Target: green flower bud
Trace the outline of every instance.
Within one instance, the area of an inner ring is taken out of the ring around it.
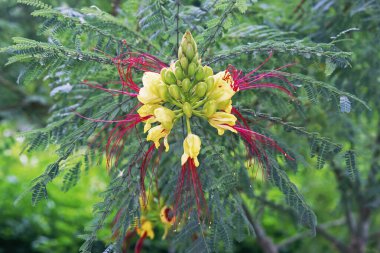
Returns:
[[[201,61],[200,62],[198,53],[196,53],[192,60],[192,62],[193,62],[197,65],[199,65]]]
[[[187,60],[192,60],[195,54],[193,46],[192,47],[191,43],[188,43],[186,46],[186,52],[185,50],[186,57],[189,59]]]
[[[189,63],[188,59],[185,57],[181,57],[180,59],[179,57],[182,68],[184,71],[185,72],[187,71]]]
[[[189,118],[192,116],[192,109],[191,105],[187,102],[186,102],[183,104],[183,108],[182,109],[186,117]]]
[[[175,70],[175,77],[179,80],[183,80],[185,76],[184,75],[183,71],[181,67],[176,67]]]
[[[197,69],[197,65],[195,63],[191,62],[188,67],[188,75],[189,77],[193,77]]]
[[[176,60],[174,64],[175,66],[176,67],[181,67],[180,62],[178,59],[177,62]]]
[[[163,84],[160,84],[158,87],[158,91],[161,98],[166,101],[168,98],[168,89],[167,85]]]
[[[188,92],[189,91],[191,87],[191,83],[189,79],[187,78],[185,78],[182,82],[182,89],[184,92]]]
[[[204,113],[206,117],[210,117],[211,116],[215,113],[217,108],[216,102],[215,100],[211,100],[206,102],[203,108],[203,113]]]
[[[171,97],[177,100],[180,98],[180,91],[178,86],[173,84],[171,86],[170,84],[168,91],[169,89],[169,95],[170,93]]]
[[[206,78],[213,75],[213,71],[211,67],[207,66],[204,66],[203,69],[205,74],[205,78]]]
[[[204,79],[205,75],[204,71],[202,66],[199,66],[195,75],[195,79],[196,81],[200,81]]]
[[[212,91],[215,87],[215,81],[213,77],[211,76],[210,76],[206,78],[205,81],[207,85],[207,90],[208,92]]]
[[[167,83],[165,76],[166,72],[167,72],[167,68],[162,68],[160,73],[162,81],[165,83]]]
[[[181,59],[184,55],[183,54],[183,50],[181,45],[178,50],[178,59]]]
[[[170,84],[176,84],[176,80],[177,81],[175,76],[173,72],[169,69],[168,69],[165,74],[165,81]]]
[[[204,96],[206,94],[207,90],[207,84],[203,82],[198,83],[195,87],[195,91],[194,92],[195,96],[199,97],[200,98]]]

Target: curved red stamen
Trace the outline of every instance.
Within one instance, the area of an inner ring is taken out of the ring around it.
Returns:
[[[143,245],[143,243],[145,239],[147,236],[147,232],[144,232],[142,236],[139,239],[136,244],[135,249],[135,253],[140,253],[142,249]]]
[[[185,206],[190,203],[187,203],[187,196],[183,196],[183,193],[187,190],[189,194],[193,193],[194,195],[197,208],[198,219],[200,222],[202,213],[203,212],[207,214],[208,210],[206,201],[204,195],[201,182],[193,159],[189,158],[186,163],[182,166],[180,174],[178,179],[176,188],[175,193],[175,203],[173,212],[175,217],[180,217],[179,210],[180,205]],[[179,219],[175,221],[180,221],[180,218]],[[184,189],[184,187],[187,188],[189,189]]]
[[[230,73],[229,74],[233,81],[231,85],[234,91],[251,89],[258,88],[272,88],[277,89],[284,92],[289,96],[294,96],[290,90],[283,86],[271,83],[257,83],[261,80],[267,78],[273,78],[278,79],[284,82],[290,86],[294,91],[296,88],[283,74],[276,72],[282,69],[287,68],[294,65],[296,63],[291,63],[278,68],[272,71],[264,73],[256,74],[257,71],[268,62],[273,55],[273,52],[270,52],[270,55],[256,68],[245,75],[243,73],[241,70],[237,70],[234,66],[230,65],[227,68],[226,73]]]
[[[149,72],[147,71],[159,73],[161,69],[169,66],[157,58],[151,55],[146,53],[136,52],[128,52],[119,55],[112,59],[114,63],[117,67],[120,79],[123,87],[128,88],[138,93],[141,88],[134,82],[133,77],[133,70],[139,70],[145,72]]]
[[[239,118],[243,123],[246,128],[250,130],[250,127],[249,127],[247,119],[243,117],[241,113],[234,107],[233,106],[231,112]]]
[[[122,95],[127,95],[132,97],[136,97],[139,95],[136,93],[131,93],[127,91],[119,90],[104,88],[103,86],[95,84],[92,84],[84,81],[84,82],[81,83],[84,84],[92,88],[99,89],[109,93],[113,95],[113,96],[121,94]]]
[[[147,169],[153,155],[153,153],[155,146],[153,143],[149,148],[148,150],[145,154],[145,156],[141,165],[140,172],[140,187],[141,195],[144,205],[147,203],[146,198],[145,182],[145,178],[147,171]]]
[[[247,149],[251,155],[256,157],[258,161],[261,166],[265,165],[269,166],[269,160],[267,155],[264,149],[262,149],[261,145],[268,145],[275,149],[279,152],[283,154],[286,158],[290,160],[295,160],[291,156],[286,153],[274,140],[268,137],[258,133],[249,129],[244,128],[243,126],[238,123],[238,124],[233,127],[239,134],[245,142],[247,146]]]

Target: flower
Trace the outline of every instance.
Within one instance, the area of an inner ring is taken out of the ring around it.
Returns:
[[[153,141],[154,143],[156,148],[160,147],[160,139],[163,138],[164,138],[164,145],[166,149],[166,151],[169,151],[168,136],[170,134],[170,130],[165,129],[163,126],[164,125],[159,125],[152,128],[148,131],[147,140],[149,141]]]
[[[236,92],[233,90],[232,85],[233,81],[228,80],[230,79],[225,79],[226,73],[225,71],[222,71],[213,76],[215,84],[214,87],[215,88],[210,91],[209,99],[213,99],[219,104],[218,109],[223,109],[223,105],[226,101],[230,102],[229,101]]]
[[[208,120],[209,124],[214,127],[218,130],[218,134],[221,135],[223,135],[225,131],[225,130],[229,130],[235,133],[237,133],[237,131],[232,127],[234,126],[237,119],[233,114],[225,112],[215,112]]]
[[[141,225],[140,227],[136,227],[136,231],[139,236],[142,237],[144,236],[144,234],[151,239],[154,239],[155,234],[154,233],[153,228],[153,224],[149,221],[145,219],[142,219],[141,221]]]
[[[184,165],[189,158],[192,159],[193,159],[195,166],[198,167],[199,165],[198,156],[200,152],[201,144],[201,140],[198,135],[193,134],[189,133],[191,134],[188,134],[183,143],[184,152],[181,159],[182,165]]]
[[[171,110],[167,108],[163,107],[159,107],[154,110],[154,115],[157,121],[161,123],[164,128],[169,131],[172,129],[173,125],[173,121],[175,117],[175,113]]]
[[[117,123],[108,137],[106,149],[107,163],[109,167],[112,155],[119,157],[126,138],[139,123],[144,123],[144,133],[148,133],[145,140],[153,142],[146,152],[141,152],[140,185],[140,193],[144,198],[145,192],[145,178],[148,166],[152,164],[152,157],[158,155],[153,166],[158,166],[161,151],[155,152],[161,145],[162,138],[165,151],[169,151],[168,136],[179,128],[174,127],[179,120],[186,123],[187,136],[183,141],[183,153],[181,159],[181,170],[179,174],[175,196],[175,205],[173,209],[173,216],[180,217],[176,213],[183,189],[193,189],[199,217],[201,208],[207,209],[198,168],[200,164],[198,159],[201,149],[201,137],[192,133],[192,128],[199,125],[192,125],[195,117],[201,120],[205,120],[211,127],[216,128],[219,135],[223,135],[226,130],[238,135],[246,144],[250,157],[256,157],[260,164],[268,163],[263,146],[270,146],[291,159],[289,155],[271,139],[251,130],[249,123],[237,109],[233,107],[234,95],[238,92],[259,88],[271,88],[284,92],[292,98],[291,89],[295,88],[279,70],[290,65],[264,73],[256,73],[270,58],[272,54],[258,67],[246,74],[230,65],[226,69],[215,74],[211,67],[203,65],[198,53],[197,44],[188,30],[183,37],[178,50],[178,59],[169,66],[153,56],[146,53],[127,52],[113,59],[117,66],[122,86],[121,91],[104,88],[98,85],[91,86],[113,94],[126,95],[133,99],[137,98],[139,104],[120,120],[109,121],[95,120],[100,122]],[[141,227],[137,230],[141,237],[148,236],[153,238],[154,234],[150,221],[142,219]],[[168,206],[161,210],[161,219],[166,224],[170,224],[179,219],[169,219],[167,214]],[[133,80],[133,69],[144,72],[142,79],[142,87]],[[281,85],[268,82],[261,82],[267,78],[281,80]]]
[[[174,224],[176,219],[175,218],[174,213],[172,208],[167,206],[165,206],[161,209],[160,213],[160,217],[161,221],[164,225],[165,229],[164,234],[161,239],[165,239],[168,233],[170,227]]]
[[[160,75],[158,73],[150,72],[145,72],[142,79],[143,84],[143,88],[140,89],[139,94],[137,97],[140,102],[144,104],[150,104],[159,103],[163,101],[163,100],[160,96],[159,91],[159,87],[162,82]]]

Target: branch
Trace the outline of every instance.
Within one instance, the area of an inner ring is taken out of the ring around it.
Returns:
[[[280,249],[287,247],[288,245],[293,243],[310,235],[310,233],[306,231],[305,232],[299,233],[295,235],[283,240],[277,244],[277,247]],[[325,223],[318,226],[317,227],[324,229],[326,229],[330,227],[340,226],[344,224],[345,224],[345,219],[343,218],[340,219],[328,222]]]
[[[230,4],[222,15],[217,25],[216,26],[215,32],[209,37],[205,45],[203,45],[202,52],[200,57],[202,58],[209,47],[215,40],[216,37],[220,30],[221,29],[223,28],[223,25],[226,20],[228,16],[233,10],[236,3],[236,0],[231,0]]]
[[[323,237],[327,240],[331,242],[340,252],[345,253],[349,252],[348,247],[345,246],[345,244],[329,233],[323,228],[321,226],[317,226],[316,229],[317,233]]]
[[[253,219],[247,207],[244,203],[242,203],[242,207],[246,216],[248,220],[251,224],[255,231],[257,241],[260,246],[265,253],[278,253],[278,249],[271,239],[271,238],[266,235],[265,231],[262,226],[258,222]]]
[[[335,160],[331,160],[330,165],[331,163],[332,170],[335,176],[336,180],[338,184],[338,187],[341,193],[342,197],[342,203],[344,210],[344,212],[346,217],[346,221],[349,231],[351,235],[354,234],[355,226],[354,220],[352,216],[352,211],[349,205],[348,201],[347,190],[346,192],[344,185],[343,187],[343,182],[345,182],[350,183],[350,187],[354,187],[353,186],[350,182],[352,181],[345,180],[344,176],[341,169],[340,169],[334,161]]]

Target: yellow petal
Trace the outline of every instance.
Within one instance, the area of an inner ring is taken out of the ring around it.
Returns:
[[[159,86],[162,82],[160,74],[152,72],[145,72],[142,79],[143,85],[139,92],[139,95],[137,96],[138,100],[144,104],[148,104],[159,103],[163,101],[159,94]]]
[[[143,219],[142,219],[141,223],[141,227],[136,228],[137,235],[138,234],[141,238],[145,232],[150,239],[154,239],[154,235],[153,226],[151,222],[147,220]]]
[[[147,140],[149,141],[153,141],[155,145],[156,149],[160,147],[160,139],[163,138],[167,137],[169,135],[170,131],[166,130],[162,125],[159,125],[152,128],[148,131]],[[166,139],[166,143],[164,143],[165,146],[168,151],[169,147],[169,146]]]
[[[160,107],[154,110],[154,115],[158,122],[160,122],[166,130],[171,130],[173,126],[173,121],[175,117],[175,113],[171,110],[167,108],[163,107]]]
[[[229,113],[225,112],[216,112],[216,113],[212,115],[209,119],[209,124],[218,130],[218,134],[221,135],[223,135],[225,130],[227,130],[237,133],[237,131],[231,126],[234,126],[236,122],[237,118],[233,115]]]
[[[140,107],[137,111],[138,115],[143,118],[149,116],[154,115],[154,110],[162,106],[158,104],[144,104],[144,105]]]
[[[189,155],[185,153],[181,156],[181,165],[184,165],[187,161],[189,157]]]
[[[183,143],[184,153],[181,158],[182,165],[184,165],[188,159],[189,158],[194,159],[195,164],[198,168],[199,165],[199,162],[197,158],[198,154],[199,155],[201,147],[201,140],[198,135],[192,134],[188,134]]]

